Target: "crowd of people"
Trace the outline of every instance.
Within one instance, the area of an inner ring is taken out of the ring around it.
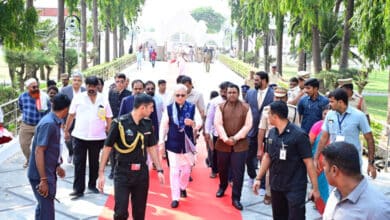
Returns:
[[[188,75],[179,75],[170,92],[164,79],[158,80],[157,85],[152,81],[132,80],[131,91],[127,89],[131,80],[123,73],[117,73],[107,95],[101,93],[105,81],[95,76],[83,77],[81,72],[72,73],[70,86],[68,74],[61,75],[63,88],[58,89],[53,81],[48,81],[47,93],[40,90],[36,79],[30,79],[25,82],[26,90],[19,98],[19,105],[23,115],[19,138],[22,151],[27,161],[22,167],[28,168],[28,177],[37,200],[36,219],[54,219],[54,204],[57,176],[62,177],[66,174],[61,167],[63,146],[68,149],[67,162],[74,164],[74,174],[72,199],[81,199],[86,189],[86,160],[88,155],[89,173],[87,189],[93,193],[103,192],[106,179],[104,171],[108,162],[111,167],[108,178],[114,180],[114,219],[128,219],[129,194],[131,198],[132,214],[134,219],[144,219],[149,185],[149,167],[158,173],[159,183],[165,182],[162,158],[168,163],[171,194],[171,208],[179,208],[180,198],[186,198],[196,153],[200,138],[204,138],[208,153],[206,163],[210,168],[210,178],[220,178],[215,197],[224,197],[227,187],[232,186],[231,202],[234,209],[243,210],[241,199],[245,170],[250,178],[246,185],[252,188],[254,193],[264,196],[264,204],[272,206],[273,219],[305,219],[305,205],[308,197],[315,202],[324,219],[390,219],[390,201],[372,187],[362,173],[362,146],[358,136],[363,133],[368,149],[368,176],[376,178],[375,157],[375,145],[363,97],[354,93],[352,79],[339,80],[340,87],[326,95],[319,93],[319,80],[311,77],[309,72],[300,72],[289,80],[289,89],[279,85],[280,81],[288,82],[273,68],[272,72],[252,72],[242,86],[226,81],[219,84],[219,94],[213,90],[212,97],[206,106],[203,94],[194,88],[192,80]],[[309,196],[307,196],[308,176],[311,184]]]

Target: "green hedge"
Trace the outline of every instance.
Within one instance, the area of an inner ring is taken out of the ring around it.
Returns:
[[[85,70],[83,73],[86,76],[94,75],[100,77],[101,77],[105,80],[106,80],[114,75],[118,72],[122,70],[127,66],[135,62],[136,58],[135,54],[131,55],[127,54],[108,63],[105,63],[91,67]]]
[[[19,111],[15,112],[14,110],[17,104],[17,102],[12,103],[14,104],[9,104],[5,106],[2,106],[2,110],[4,114],[4,126],[11,131],[15,131],[15,123],[10,123],[13,119],[14,121],[15,117],[19,117],[20,113]],[[17,98],[18,96],[18,90],[17,90],[10,86],[6,86],[2,85],[0,87],[0,105],[5,104]]]
[[[224,64],[233,71],[244,78],[246,78],[251,70],[258,71],[256,68],[242,61],[235,58],[232,58],[226,55],[222,54],[221,54],[219,55],[218,56],[218,60]]]

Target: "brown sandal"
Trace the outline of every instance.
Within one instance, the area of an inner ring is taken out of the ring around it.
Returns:
[[[270,205],[271,203],[271,196],[265,195],[264,197],[264,201],[263,201],[265,205]]]

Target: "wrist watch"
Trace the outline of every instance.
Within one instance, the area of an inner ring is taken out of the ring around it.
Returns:
[[[163,174],[164,173],[163,169],[161,169],[157,170],[158,173],[162,173]]]
[[[374,165],[375,161],[375,159],[370,160],[368,161],[369,165]]]

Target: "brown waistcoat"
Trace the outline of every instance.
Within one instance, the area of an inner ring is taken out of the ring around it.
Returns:
[[[249,110],[249,106],[241,101],[236,101],[238,102],[233,104],[228,102],[225,102],[219,105],[219,107],[222,113],[223,125],[225,131],[228,137],[233,136],[242,128],[245,124],[246,117]],[[224,152],[240,152],[245,151],[249,149],[249,143],[246,137],[243,139],[237,140],[236,144],[233,147],[226,144],[220,139],[217,140],[215,147],[218,150]]]

